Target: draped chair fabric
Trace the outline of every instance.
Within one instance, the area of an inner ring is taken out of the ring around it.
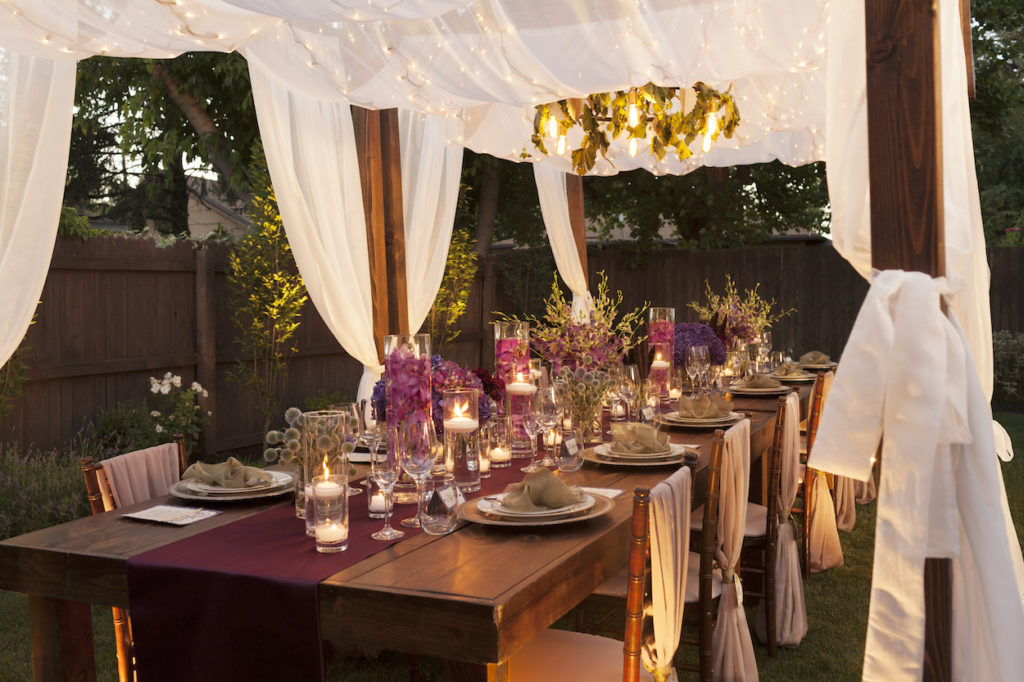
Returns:
[[[874,474],[874,472],[864,481],[860,481],[854,480],[854,492],[857,504],[867,504],[875,500],[877,496],[877,492]]]
[[[829,476],[819,471],[815,471],[810,490],[804,493],[810,507],[808,547],[810,572],[819,572],[844,565],[841,543],[838,532],[836,505],[833,500],[829,483]],[[822,385],[822,398],[825,405],[835,376],[833,370],[825,373]],[[819,442],[815,440],[814,451],[821,447]]]
[[[873,572],[863,679],[914,682],[921,678],[925,623],[923,572],[925,557],[946,557],[952,560],[953,609],[952,662],[954,680],[1016,680],[1024,668],[1024,647],[1020,647],[1020,633],[1024,631],[1024,600],[1014,571],[1022,557],[1014,533],[1006,525],[1000,502],[1005,503],[991,425],[991,411],[974,367],[970,345],[952,310],[943,314],[939,300],[952,291],[947,282],[918,272],[888,271],[877,273],[852,330],[829,402],[824,411],[810,466],[865,481],[870,474],[878,443],[884,432]]]
[[[740,559],[744,533],[749,485],[750,455],[750,420],[745,418],[726,431],[723,448],[720,501],[716,546],[716,557],[722,572],[722,592],[719,603],[718,616],[712,638],[712,655],[715,680],[725,682],[758,680],[758,674],[746,615],[743,608],[741,583],[736,569]]]
[[[835,476],[835,492],[836,523],[839,530],[850,532],[854,527],[856,519],[856,501],[855,480],[844,476]]]

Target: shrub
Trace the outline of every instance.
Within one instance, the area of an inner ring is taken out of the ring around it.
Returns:
[[[993,350],[994,380],[993,403],[1017,405],[1024,404],[1024,333],[1017,333],[1004,330],[993,333]]]
[[[325,389],[321,388],[314,394],[306,398],[303,405],[305,411],[311,411],[328,410],[333,408],[343,402],[352,402],[350,401],[343,401],[339,396],[337,391],[328,393]]]
[[[145,403],[132,404],[120,403],[115,407],[101,411],[96,417],[94,431],[91,435],[100,454],[100,459],[166,442],[170,438],[165,434],[156,433],[156,421]]]

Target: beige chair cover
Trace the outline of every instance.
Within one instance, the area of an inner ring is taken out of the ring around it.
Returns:
[[[800,406],[798,394],[792,392],[787,398],[786,404],[779,504],[778,514],[783,521],[779,526],[776,555],[776,636],[778,644],[784,646],[796,646],[801,642],[808,630],[803,580],[794,526],[790,514],[798,489],[802,473],[799,463],[800,438],[799,427]],[[761,642],[767,641],[764,611],[764,600],[759,606],[755,628]]]
[[[859,504],[866,504],[874,501],[877,496],[877,490],[875,480],[874,471],[865,482],[854,480],[854,487],[856,502]]]
[[[720,510],[716,544],[716,558],[722,570],[722,594],[719,602],[718,617],[712,637],[712,656],[715,680],[725,682],[758,680],[758,675],[751,638],[742,602],[742,590],[739,577],[735,571],[740,558],[746,520],[746,510],[749,486],[750,452],[750,420],[745,418],[726,431],[724,442],[721,475]]]
[[[855,525],[856,517],[856,503],[855,480],[842,476],[834,476],[835,491],[836,521],[838,530],[851,531]]]
[[[180,480],[179,462],[177,444],[169,443],[117,456],[100,462],[109,481],[110,489],[118,509],[127,506],[167,494],[172,484]]]
[[[819,572],[843,565],[844,559],[836,521],[836,514],[826,474],[815,471],[811,494],[812,498],[808,547],[810,569],[812,573]]]
[[[683,467],[652,489],[650,499],[650,541],[653,638],[646,639],[641,653],[644,666],[655,675],[655,679],[668,679],[673,675],[672,662],[681,634],[689,553],[689,532],[691,500],[691,473],[689,467]]]

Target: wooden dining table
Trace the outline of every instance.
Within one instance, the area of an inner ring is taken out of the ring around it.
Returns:
[[[326,641],[377,647],[450,660],[450,675],[464,679],[506,679],[508,659],[522,646],[578,604],[599,585],[626,565],[633,488],[654,486],[675,467],[646,469],[609,467],[587,464],[579,471],[564,475],[569,484],[623,489],[608,514],[582,522],[551,527],[500,528],[464,523],[446,536],[415,535],[351,565],[318,583],[320,633]],[[35,680],[95,679],[89,604],[129,607],[126,564],[131,557],[264,511],[280,501],[238,503],[221,507],[222,514],[185,527],[144,524],[120,518],[122,514],[157,504],[177,504],[185,502],[169,496],[0,541],[0,588],[29,595]],[[753,457],[757,457],[770,446],[776,399],[756,398],[736,406],[750,412]],[[672,441],[699,445],[698,480],[709,458],[712,430],[671,430]]]

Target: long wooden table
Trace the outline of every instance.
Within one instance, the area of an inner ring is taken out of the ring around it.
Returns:
[[[464,662],[472,676],[504,679],[506,661],[524,644],[554,622],[625,565],[633,487],[652,487],[672,469],[616,469],[589,465],[567,477],[570,483],[627,490],[607,515],[586,522],[548,528],[510,529],[465,525],[445,537],[417,535],[369,557],[319,583],[319,609],[322,636],[331,641],[352,642]],[[115,512],[81,519],[0,542],[0,589],[28,593],[32,618],[33,662],[36,680],[95,679],[88,603],[128,607],[126,562],[135,555],[263,511],[275,503],[250,503],[223,507],[223,514],[183,528],[128,522]],[[753,457],[759,456],[772,434],[774,407],[751,413]],[[710,447],[711,432],[673,431],[673,441],[701,444],[699,471],[705,467]],[[169,496],[121,510],[130,511],[159,503],[176,504]]]

